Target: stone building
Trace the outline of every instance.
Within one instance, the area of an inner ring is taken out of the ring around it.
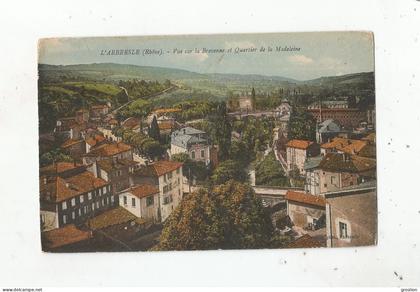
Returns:
[[[376,181],[372,181],[355,186],[350,186],[336,191],[325,193],[326,205],[326,217],[327,247],[341,247],[373,245],[377,244],[377,208]]]
[[[319,155],[319,145],[311,141],[294,139],[289,141],[286,145],[286,154],[287,168],[288,172],[293,171],[291,170],[297,169],[301,175],[305,175],[304,165],[306,158],[313,157]]]

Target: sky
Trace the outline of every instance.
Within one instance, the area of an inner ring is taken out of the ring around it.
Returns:
[[[243,34],[219,35],[152,36],[142,37],[106,37],[84,38],[58,38],[42,39],[39,44],[39,63],[57,65],[101,63],[114,63],[175,68],[201,73],[220,73],[257,74],[271,76],[281,76],[301,80],[307,80],[325,76],[336,76],[353,73],[374,71],[374,51],[373,34],[366,32],[312,32],[308,33]],[[140,52],[133,55],[107,55],[112,50],[126,50],[126,49]],[[286,51],[276,51],[276,47],[283,48],[297,48],[300,50]],[[142,54],[147,48],[163,54]],[[203,48],[222,51],[203,51]],[[246,49],[252,50],[254,48],[256,52],[246,52]],[[268,53],[268,47],[274,49]],[[262,46],[266,51],[261,51]],[[189,54],[186,50],[192,50]]]

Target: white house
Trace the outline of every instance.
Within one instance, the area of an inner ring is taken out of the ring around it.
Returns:
[[[146,166],[142,167],[136,171],[133,180],[134,184],[151,184],[158,188],[159,192],[159,209],[161,221],[165,221],[171,213],[178,205],[181,202],[183,194],[183,185],[182,181],[183,177],[182,168],[182,163],[171,161],[158,161]]]
[[[134,186],[120,193],[119,198],[119,205],[126,209],[137,217],[141,218],[155,222],[160,222],[159,194],[159,190],[156,186],[149,184],[143,184]]]

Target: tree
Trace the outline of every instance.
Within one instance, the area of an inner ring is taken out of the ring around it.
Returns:
[[[161,139],[159,127],[158,125],[156,116],[154,116],[151,124],[149,128],[148,135],[152,138],[158,141],[161,141]]]
[[[74,160],[72,157],[62,152],[63,151],[59,148],[52,150],[41,155],[40,158],[40,163],[41,167],[44,166],[48,165],[54,162],[73,162]]]
[[[288,135],[289,139],[300,139],[314,141],[316,134],[316,122],[312,115],[308,113],[303,109],[298,109],[294,108],[291,113],[289,122],[288,131],[289,131]]]
[[[287,177],[283,171],[279,162],[277,161],[273,152],[270,152],[264,159],[261,163],[257,165],[255,169],[256,171],[256,185],[277,186],[289,186]]]
[[[216,107],[215,112],[210,118],[211,127],[212,131],[211,135],[215,143],[219,145],[219,156],[220,160],[224,160],[228,159],[229,155],[229,151],[231,144],[231,135],[232,127],[229,119],[227,115],[226,104],[225,102],[220,102]]]
[[[222,162],[221,162],[216,169],[215,169],[211,178],[214,184],[221,184],[225,183],[230,180],[235,180],[241,182],[245,182],[248,178],[248,176],[244,169],[244,167],[240,165],[237,161],[231,160],[227,160]]]
[[[270,239],[273,233],[273,226],[269,215],[262,206],[261,200],[257,198],[252,188],[245,184],[231,181],[225,184],[217,186],[212,189],[201,189],[183,199],[181,203],[172,213],[165,223],[159,243],[154,249],[161,250],[185,250],[218,249],[261,248],[270,247],[271,243]]]
[[[208,176],[208,170],[204,162],[196,161],[192,160],[187,153],[179,153],[177,154],[172,155],[171,160],[184,163],[183,164],[183,173],[188,179],[191,182],[193,178],[198,179],[196,180],[202,181],[206,180]]]
[[[252,87],[251,96],[252,109],[255,110],[256,110],[256,96],[254,87]]]

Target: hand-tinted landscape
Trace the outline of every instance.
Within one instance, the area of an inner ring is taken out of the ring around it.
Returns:
[[[372,36],[368,33],[324,33],[214,36],[180,36],[152,38],[89,38],[82,41],[90,45],[79,49],[78,39],[47,39],[40,42],[38,93],[39,114],[40,212],[42,250],[56,252],[236,249],[333,247],[374,245],[377,239],[375,87]],[[301,52],[225,56],[198,53],[190,59],[173,55],[162,57],[131,59],[113,57],[110,63],[95,54],[105,43],[150,45],[166,47],[193,44],[197,47],[215,40],[219,45],[231,45],[231,40],[260,48],[259,42],[276,42],[290,38],[304,47]],[[352,46],[366,47],[365,51],[346,50]]]

